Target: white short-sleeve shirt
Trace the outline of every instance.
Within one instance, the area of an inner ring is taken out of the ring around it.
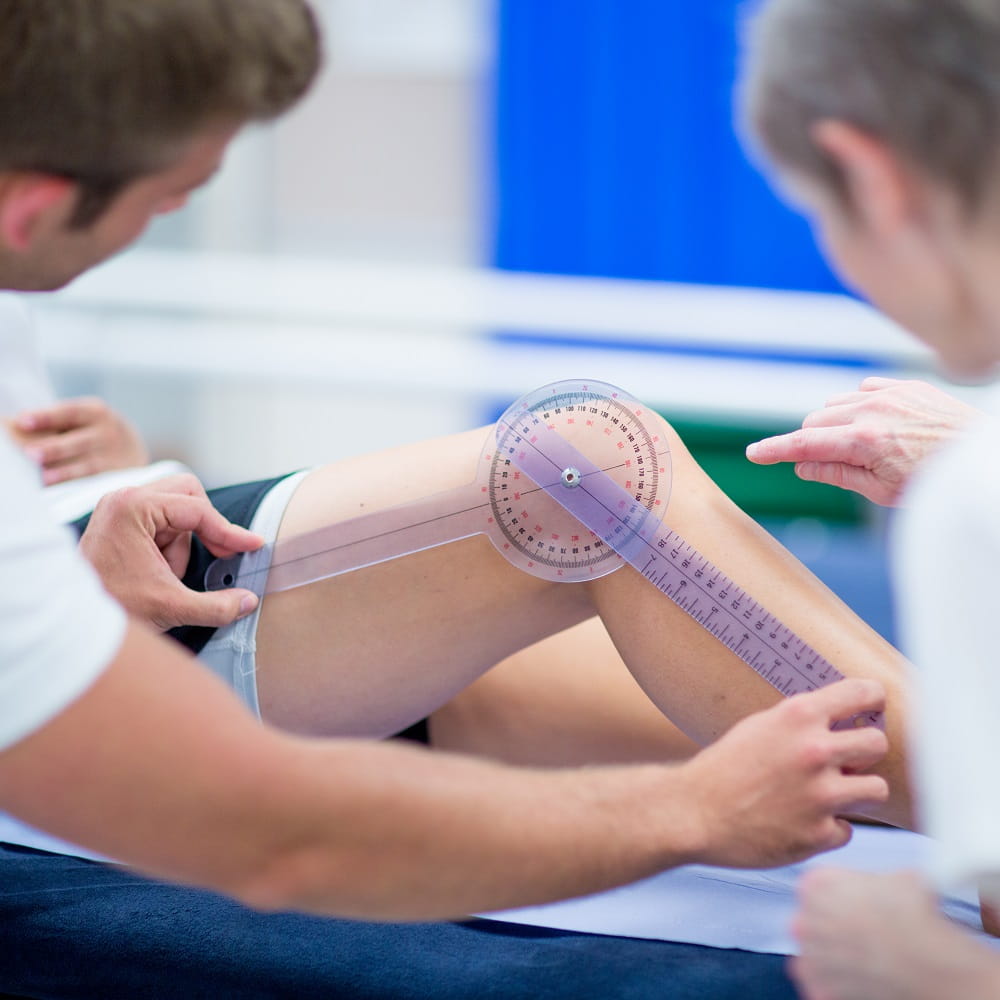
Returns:
[[[906,652],[914,663],[917,709],[912,736],[921,808],[926,830],[936,841],[937,876],[944,887],[968,881],[1000,882],[1000,396],[992,395],[987,416],[928,464],[907,494],[906,507],[896,530],[895,574]]]
[[[104,591],[94,571],[77,552],[71,532],[55,522],[41,498],[36,471],[5,436],[0,433],[0,654],[0,750],[17,742],[45,724],[83,693],[112,661],[123,639],[126,623],[124,612]]]
[[[41,492],[37,470],[0,430],[0,750],[14,744],[48,722],[88,688],[113,659],[123,639],[126,622],[122,609],[105,593],[94,571],[77,552],[73,534],[55,521]],[[0,417],[22,408],[44,405],[51,400],[51,389],[38,356],[27,313],[16,297],[0,294]]]
[[[55,400],[55,394],[39,350],[32,321],[27,306],[13,293],[0,293],[0,416],[11,416],[20,411],[48,406]]]

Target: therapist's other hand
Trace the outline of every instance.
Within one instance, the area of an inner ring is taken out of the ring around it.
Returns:
[[[137,430],[120,414],[96,396],[59,401],[50,407],[21,413],[11,423],[14,435],[25,451],[41,467],[43,484],[51,485],[111,470],[144,465],[149,461],[149,455]]]
[[[885,733],[873,727],[831,730],[832,723],[884,709],[885,693],[880,683],[850,678],[811,693],[794,696],[768,710],[746,718],[684,765],[691,784],[686,797],[688,817],[696,823],[699,862],[730,867],[763,868],[793,863],[848,843],[853,831],[844,817],[885,802],[890,792],[885,778],[864,772],[881,761],[889,749]]]
[[[796,474],[804,480],[830,484],[858,493],[883,506],[896,506],[913,474],[926,458],[957,434],[978,414],[977,410],[927,383],[874,377],[862,381],[860,391],[831,398],[824,408],[807,415],[800,430],[763,440],[747,447],[747,458],[760,465],[796,462]]]
[[[162,631],[181,625],[222,627],[252,612],[258,604],[257,596],[240,588],[199,594],[181,582],[189,561],[192,537],[196,535],[213,555],[224,558],[259,548],[264,542],[260,537],[229,522],[213,508],[200,482],[191,475],[169,477],[145,487],[128,488],[108,494],[99,502],[80,541],[81,552],[96,569],[109,593],[132,615]]]

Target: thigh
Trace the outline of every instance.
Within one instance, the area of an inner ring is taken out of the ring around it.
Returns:
[[[590,596],[582,585],[557,585],[515,569],[482,534],[265,598],[257,633],[257,682],[262,718],[295,732],[385,737],[437,709],[496,663],[534,642],[591,616]],[[300,485],[287,508],[278,540],[356,516],[472,483],[488,431],[482,430],[352,459],[315,471]]]

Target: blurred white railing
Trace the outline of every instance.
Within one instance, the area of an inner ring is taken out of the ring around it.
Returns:
[[[63,371],[100,373],[105,387],[158,379],[173,387],[175,425],[186,424],[185,456],[224,479],[254,475],[455,430],[485,419],[488,408],[547,382],[570,377],[599,378],[620,385],[647,402],[687,415],[730,421],[793,423],[834,393],[850,390],[868,373],[934,378],[929,353],[892,325],[847,297],[447,269],[356,264],[323,259],[135,251],[103,266],[60,293],[38,299],[37,310],[45,353]]]

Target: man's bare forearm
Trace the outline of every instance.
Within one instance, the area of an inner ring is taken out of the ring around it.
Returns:
[[[390,744],[355,744],[332,754],[327,801],[345,803],[330,819],[332,828],[315,827],[274,853],[276,863],[263,869],[243,896],[261,908],[285,907],[291,899],[297,908],[379,919],[429,919],[459,916],[475,911],[538,903],[603,890],[697,858],[697,827],[685,813],[682,775],[665,765],[556,771],[520,769]],[[311,748],[302,747],[304,770],[313,771],[318,762]],[[289,796],[308,794],[305,784]]]
[[[165,642],[133,628],[117,661],[89,692],[45,728],[0,756],[0,798],[17,814],[74,841],[132,863],[151,874],[219,889],[255,906],[387,919],[442,917],[598,890],[688,859],[682,816],[677,818],[669,843],[657,836],[664,823],[652,816],[662,798],[671,798],[669,769],[656,767],[568,772],[528,771],[401,746],[357,741],[309,741],[278,733],[251,720],[222,686]]]
[[[858,801],[885,799],[884,779],[861,773],[885,754],[885,737],[874,730],[830,733],[831,720],[883,704],[879,685],[857,681],[788,703],[739,723],[724,739],[686,764],[548,771],[523,769],[392,744],[346,740],[308,740],[277,732],[253,720],[225,687],[167,641],[133,625],[114,663],[86,694],[47,725],[0,756],[0,802],[30,822],[159,876],[218,889],[257,907],[291,909],[374,919],[433,919],[593,892],[693,860],[746,867],[785,863],[842,843],[848,834],[836,817]]]

